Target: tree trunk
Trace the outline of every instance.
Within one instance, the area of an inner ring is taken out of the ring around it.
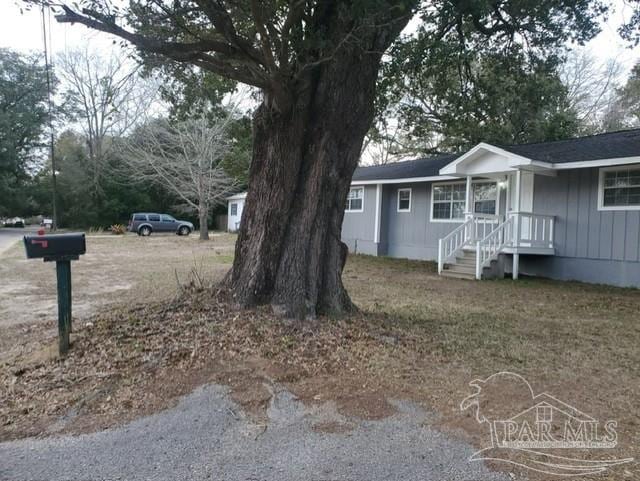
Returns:
[[[362,31],[359,45],[341,47],[329,61],[314,68],[292,91],[287,107],[283,108],[278,99],[267,94],[254,117],[254,143],[248,190],[231,277],[231,285],[234,298],[240,305],[247,306],[270,302],[277,314],[298,319],[311,318],[318,314],[339,315],[352,311],[354,307],[343,285],[341,277],[347,254],[347,248],[340,238],[345,204],[352,176],[358,162],[363,139],[372,122],[375,87],[381,55],[404,25],[396,23],[385,27]],[[354,28],[352,20],[345,25],[339,19],[328,23],[334,30],[327,33],[329,42],[333,36],[342,40]]]
[[[199,217],[199,240],[209,240],[208,221],[208,206],[204,205],[205,204],[200,204],[198,211]]]

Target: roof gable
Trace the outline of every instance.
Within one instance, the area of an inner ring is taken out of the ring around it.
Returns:
[[[480,143],[441,169],[440,173],[444,175],[480,175],[502,173],[514,170],[518,167],[532,165],[531,159],[515,154],[498,147],[484,143]]]

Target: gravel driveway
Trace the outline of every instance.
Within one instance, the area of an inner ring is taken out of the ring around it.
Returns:
[[[121,428],[75,437],[53,437],[41,440],[30,439],[0,444],[0,480],[155,480],[272,480],[276,481],[339,480],[365,481],[374,480],[426,481],[431,480],[510,480],[508,476],[491,473],[482,464],[466,462],[475,449],[428,427],[430,417],[410,402],[397,402],[398,413],[380,421],[360,421],[349,430],[339,429],[331,433],[313,429],[316,424],[343,426],[353,421],[340,416],[330,404],[311,408],[305,407],[286,391],[275,392],[268,414],[268,425],[256,425],[244,418],[223,387],[209,385],[198,389],[172,409],[136,421]]]

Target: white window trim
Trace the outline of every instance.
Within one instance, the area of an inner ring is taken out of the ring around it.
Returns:
[[[238,206],[238,202],[230,202],[229,207],[229,215],[232,217],[237,217],[239,208]],[[233,206],[237,207],[236,208],[236,214],[232,214]]]
[[[606,172],[628,170],[631,168],[635,169],[637,167],[640,171],[640,163],[636,166],[631,166],[627,165],[623,166],[605,167],[599,169],[598,194],[598,211],[636,211],[640,210],[640,205],[618,206],[604,206],[604,178]]]
[[[345,213],[362,213],[364,210],[364,206],[365,190],[364,186],[360,186],[356,187],[350,187],[350,191],[353,190],[358,190],[362,191],[362,196],[361,209],[350,209],[345,208]]]
[[[402,213],[404,213],[411,212],[412,202],[412,188],[401,188],[397,190],[397,212]],[[402,192],[406,192],[408,191],[409,193],[409,207],[406,209],[401,209],[400,206],[400,193]]]
[[[430,223],[456,223],[460,224],[464,222],[466,218],[446,219],[434,219],[433,215],[434,211],[434,190],[435,186],[458,184],[466,185],[466,181],[454,181],[450,182],[435,182],[431,184],[430,211]],[[496,201],[496,215],[499,215],[500,209],[500,189],[498,181],[492,180],[479,179],[479,180],[472,180],[472,186],[476,184],[491,183],[496,184],[496,190],[497,194]]]

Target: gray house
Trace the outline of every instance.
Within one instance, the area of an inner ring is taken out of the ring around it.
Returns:
[[[640,128],[556,142],[501,146],[481,143],[462,155],[446,155],[380,166],[362,167],[356,170],[346,204],[342,236],[352,252],[437,261],[441,275],[478,279],[509,274],[515,278],[522,274],[560,279],[640,287]]]

